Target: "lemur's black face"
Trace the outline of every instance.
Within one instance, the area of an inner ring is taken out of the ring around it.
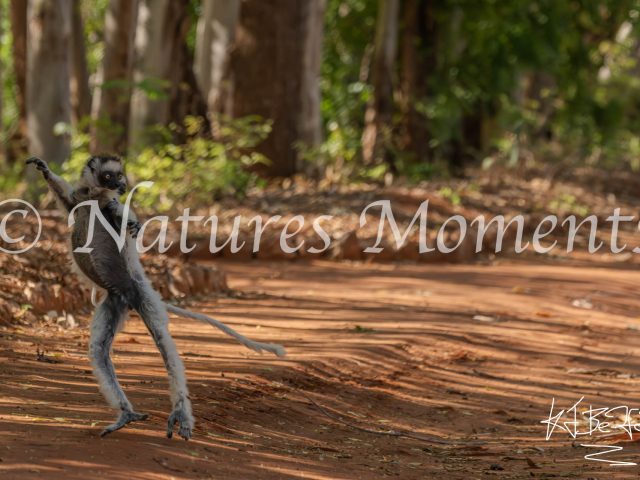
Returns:
[[[103,154],[89,159],[86,166],[83,170],[83,174],[88,181],[98,187],[117,192],[122,195],[127,191],[126,178],[123,172],[124,166],[122,161],[117,157],[111,155]]]
[[[126,191],[126,179],[122,171],[115,171],[107,170],[99,173],[98,178],[101,187],[116,191],[122,196]]]

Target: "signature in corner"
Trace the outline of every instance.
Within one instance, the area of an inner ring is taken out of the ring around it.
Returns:
[[[635,423],[632,416],[640,414],[640,408],[631,408],[624,406],[595,408],[589,405],[589,409],[584,408],[578,413],[579,406],[584,398],[584,396],[567,410],[561,410],[554,415],[555,399],[553,399],[548,419],[540,422],[547,425],[546,441],[548,441],[555,429],[566,432],[573,438],[580,436],[590,436],[596,433],[612,433],[615,429],[624,430],[632,440],[634,432],[640,432],[640,423]],[[603,462],[619,466],[630,466],[637,465],[637,463],[593,457],[604,455],[609,453],[621,451],[624,447],[609,445],[594,445],[582,444],[583,447],[598,448],[604,448],[609,449],[601,452],[589,454],[583,457],[587,460]],[[587,427],[583,432],[579,428],[579,424],[586,423]]]

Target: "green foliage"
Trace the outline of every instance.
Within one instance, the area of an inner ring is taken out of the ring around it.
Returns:
[[[551,202],[550,206],[553,211],[560,213],[569,213],[581,216],[586,216],[589,212],[589,207],[578,203],[576,198],[572,195],[568,194],[561,194],[559,198]]]
[[[369,72],[372,59],[372,49],[375,32],[375,24],[378,4],[378,0],[329,0],[325,17],[325,33],[320,85],[322,96],[321,112],[326,131],[327,142],[322,149],[332,159],[340,158],[347,161],[353,160],[361,147],[360,142],[364,121],[365,107],[371,95],[371,87],[369,83]]]
[[[453,190],[449,187],[443,187],[438,192],[439,196],[445,198],[450,201],[453,206],[457,206],[462,203],[461,198],[458,192]]]
[[[81,10],[85,28],[85,41],[87,56],[87,65],[90,73],[95,73],[103,57],[104,49],[104,21],[106,13],[110,0],[82,0],[81,5]]]
[[[2,15],[0,21],[0,26],[2,34],[0,37],[0,61],[2,65],[2,87],[0,93],[2,96],[2,117],[3,125],[7,127],[5,131],[0,133],[0,140],[4,141],[8,135],[7,134],[18,128],[19,113],[16,102],[17,86],[13,65],[13,58],[12,51],[13,38],[11,28],[11,21],[9,15]],[[3,12],[7,12],[10,7],[10,0],[0,0],[0,7]]]
[[[379,0],[327,0],[320,81],[324,141],[318,148],[299,148],[300,155],[312,163],[331,166],[334,177],[353,180],[383,181],[390,171],[416,182],[446,175],[451,159],[461,152],[479,159],[486,168],[497,162],[513,167],[524,158],[551,160],[569,157],[604,166],[630,165],[634,169],[640,169],[640,0],[416,0],[422,22],[415,38],[408,39],[415,49],[419,77],[426,78],[423,95],[408,99],[425,121],[428,133],[429,160],[419,159],[407,147],[407,118],[398,102],[391,127],[384,131],[384,143],[393,160],[387,165],[362,165],[360,161],[366,108],[372,96],[371,77]],[[133,146],[136,153],[128,169],[138,177],[158,177],[158,188],[145,195],[159,202],[159,191],[170,185],[171,198],[163,203],[186,200],[202,187],[205,194],[241,193],[255,183],[255,176],[246,172],[246,165],[267,161],[250,150],[268,134],[269,123],[250,117],[238,120],[218,119],[215,140],[203,138],[198,119],[188,118],[183,126],[152,126],[153,135],[143,137],[145,144]],[[5,140],[18,130],[17,87],[13,66],[10,15],[1,15],[0,60],[2,64],[3,129],[0,140]],[[94,76],[103,57],[105,16],[110,0],[81,0],[89,74]],[[61,125],[58,131],[73,134],[73,155],[67,164],[76,169],[88,158],[87,121],[70,129]],[[395,100],[400,101],[406,45],[405,2],[401,2],[396,69],[393,73]],[[132,85],[123,80],[106,83],[102,88],[133,87],[158,100],[167,98],[168,82],[158,78],[147,78]],[[187,11],[190,21],[186,46],[193,52],[203,0],[189,0]],[[16,187],[18,168],[0,164],[0,188]],[[100,130],[113,131],[124,128],[101,120]],[[9,12],[11,1],[0,0],[2,12]],[[480,147],[469,137],[478,132]],[[201,174],[196,173],[198,164],[206,166]],[[558,199],[558,209],[568,203]]]
[[[415,183],[426,180],[430,180],[436,178],[447,178],[449,174],[447,167],[441,162],[413,162],[406,167],[399,168],[400,171],[411,181]]]
[[[195,50],[197,31],[197,26],[199,17],[202,11],[202,6],[200,0],[190,0],[187,8],[187,12],[191,20],[190,24],[189,29],[186,36],[186,42],[188,47],[191,52],[194,52]]]
[[[432,161],[447,160],[452,156],[452,142],[462,142],[464,151],[469,151],[463,124],[468,118],[481,118],[483,152],[471,152],[480,158],[492,153],[491,161],[500,160],[509,166],[517,163],[525,151],[534,149],[546,157],[550,138],[559,143],[561,156],[573,154],[584,160],[611,166],[624,162],[640,170],[640,79],[640,36],[638,30],[640,0],[588,0],[581,2],[569,0],[447,0],[432,3],[417,0],[419,5],[428,4],[434,35],[413,39],[418,56],[429,59],[429,69],[418,74],[427,76],[427,95],[411,100],[428,125]],[[372,92],[366,73],[367,56],[375,35],[376,0],[328,0],[321,84],[323,98],[322,111],[327,137],[340,148],[330,150],[328,161],[339,156],[358,160],[366,104]],[[415,165],[405,151],[397,147],[393,153],[397,170],[414,178],[438,173]],[[404,118],[398,115],[393,126],[392,145],[400,145]],[[403,54],[400,47],[395,88],[399,89]],[[404,27],[401,13],[400,46]]]
[[[20,162],[16,162],[12,165],[9,165],[3,162],[0,162],[0,198],[4,198],[6,193],[10,195],[17,190],[22,180],[22,174],[25,166]]]
[[[153,100],[169,99],[168,90],[172,84],[169,81],[154,77],[146,77],[138,82],[133,82],[133,87],[139,89],[149,98]],[[105,84],[108,88],[113,86],[109,81]],[[118,82],[120,87],[125,86],[120,83],[127,83],[125,82]]]

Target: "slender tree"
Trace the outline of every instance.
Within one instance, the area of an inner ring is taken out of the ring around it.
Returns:
[[[3,85],[3,77],[4,69],[0,58],[0,135],[4,135],[4,124],[2,114],[3,116],[3,106],[4,98],[1,86]],[[2,9],[2,5],[0,3],[0,39],[2,36],[2,31],[1,27],[2,23],[2,14],[4,13]],[[0,153],[5,153],[5,146],[3,141],[0,145]]]
[[[200,89],[206,101],[210,111],[229,110],[229,101],[233,91],[233,79],[228,67],[229,51],[235,41],[236,31],[241,4],[240,0],[210,0],[203,3],[203,10],[198,22],[195,53],[194,70]]]
[[[393,99],[393,76],[397,52],[398,38],[400,0],[379,0],[379,9],[376,28],[375,49],[372,75],[373,95],[365,116],[366,125],[362,137],[363,158],[364,164],[369,164],[376,159],[384,157],[387,162],[391,163],[389,152],[382,145],[383,137],[391,127],[394,106]]]
[[[171,117],[171,108],[170,99],[176,87],[175,79],[182,77],[174,71],[182,64],[182,50],[186,35],[185,24],[189,0],[140,0],[136,28],[134,66],[134,81],[138,86],[134,89],[131,101],[129,139],[133,146],[142,141],[149,141],[148,132],[149,128],[159,124],[167,125]]]
[[[27,120],[25,99],[26,93],[26,69],[27,47],[27,1],[23,0],[11,0],[10,15],[13,40],[12,46],[13,54],[13,66],[17,84],[16,97],[16,101],[20,117],[20,124],[19,133],[22,138],[27,138]]]
[[[107,151],[116,152],[122,154],[126,150],[129,121],[132,86],[132,72],[134,45],[138,7],[138,0],[111,0],[105,17],[105,47],[103,59],[98,71],[98,85],[94,90],[92,109],[92,116],[94,123],[92,130],[91,148],[93,152]]]
[[[81,9],[81,4],[80,0],[72,0],[72,34],[71,45],[72,49],[71,62],[71,67],[70,88],[72,111],[72,121],[76,123],[83,118],[89,116],[91,112],[91,94],[89,86],[89,77],[87,65],[84,26]]]
[[[288,176],[299,170],[301,161],[295,145],[301,142],[309,147],[317,146],[321,136],[319,107],[320,103],[319,82],[320,50],[322,44],[325,0],[243,0],[236,42],[231,61],[231,68],[235,75],[234,116],[239,117],[255,114],[274,121],[272,133],[257,149],[273,163],[259,168],[265,173],[272,176]]]
[[[415,161],[423,162],[429,160],[430,155],[429,148],[430,133],[428,127],[428,119],[416,107],[416,103],[427,96],[427,81],[436,64],[436,24],[432,9],[432,0],[407,0],[404,5],[404,16],[401,47],[401,78],[402,106],[404,130],[404,143],[407,151],[412,153]]]
[[[48,160],[52,164],[60,164],[69,156],[70,150],[69,139],[64,135],[56,135],[54,128],[58,122],[70,123],[70,87],[69,73],[71,30],[71,0],[30,0],[28,11],[27,62],[26,75],[26,104],[29,146],[29,154]],[[39,172],[34,169],[28,169],[34,182]]]
[[[321,98],[319,83],[324,33],[324,16],[326,8],[327,0],[316,0],[302,3],[301,8],[302,17],[304,21],[302,36],[303,47],[301,76],[300,109],[298,116],[298,129],[299,141],[306,147],[318,147],[322,142],[322,129],[320,108]],[[296,170],[311,174],[314,166],[305,161],[299,154],[297,160]]]
[[[186,9],[179,9],[174,6],[175,15],[181,14],[180,20],[176,23],[170,43],[171,47],[171,55],[168,65],[169,71],[167,79],[170,83],[169,98],[169,116],[168,121],[177,125],[176,133],[183,141],[186,133],[182,127],[186,116],[195,116],[203,119],[202,132],[207,135],[211,135],[211,124],[209,119],[207,102],[200,89],[194,70],[194,57],[185,40],[192,23],[191,16],[187,14]]]

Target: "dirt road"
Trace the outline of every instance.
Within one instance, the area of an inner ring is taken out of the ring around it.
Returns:
[[[237,296],[193,300],[191,306],[226,323],[255,340],[286,345],[289,356],[285,359],[255,355],[213,329],[187,320],[173,319],[171,329],[185,362],[198,430],[190,442],[165,437],[165,422],[171,409],[162,361],[138,317],[133,317],[114,345],[114,362],[120,379],[137,411],[150,413],[150,418],[102,439],[99,431],[115,417],[96,389],[87,355],[88,329],[0,329],[0,476],[4,479],[33,478],[120,478],[127,479],[192,478],[249,479],[365,479],[392,476],[409,479],[531,478],[636,478],[638,466],[613,466],[583,458],[603,450],[579,444],[616,444],[624,450],[598,458],[640,462],[640,448],[622,429],[612,430],[618,437],[598,432],[574,439],[557,428],[548,442],[544,440],[552,399],[557,409],[568,409],[583,396],[578,412],[590,407],[640,406],[639,357],[640,331],[638,273],[619,264],[599,264],[600,268],[577,267],[572,264],[538,265],[505,261],[497,265],[353,265],[317,261],[312,264],[263,263],[221,264]],[[295,385],[334,415],[364,428],[452,440],[487,443],[479,446],[436,445],[417,440],[379,436],[352,429],[327,418],[304,398],[281,384]],[[47,350],[51,363],[36,361],[36,348]]]

